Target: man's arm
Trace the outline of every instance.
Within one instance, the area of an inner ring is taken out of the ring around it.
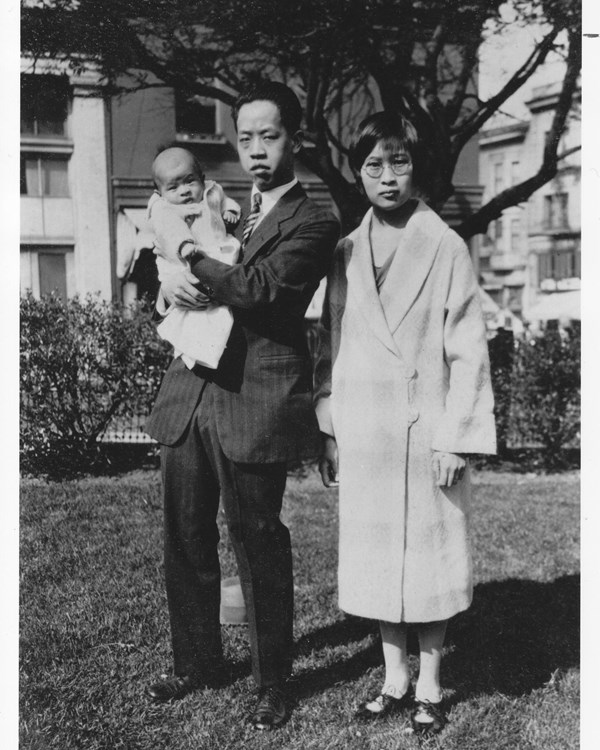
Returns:
[[[169,264],[169,272],[161,274],[160,280],[161,284],[156,304],[156,311],[161,316],[167,315],[172,305],[188,310],[199,310],[206,309],[211,303],[209,297],[200,291],[198,287],[199,283],[197,279],[186,267]]]
[[[204,256],[194,259],[191,270],[211,298],[223,304],[248,309],[265,306],[286,298],[293,299],[301,296],[307,285],[317,283],[327,272],[339,233],[339,226],[335,218],[320,213],[311,221],[309,217],[305,223],[299,225],[294,232],[280,240],[272,252],[255,264],[247,266],[240,264],[230,266],[217,260]]]

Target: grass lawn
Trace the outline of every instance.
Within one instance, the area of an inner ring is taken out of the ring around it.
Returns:
[[[233,676],[226,688],[201,690],[172,705],[150,705],[143,696],[143,685],[170,668],[169,637],[162,568],[162,518],[158,472],[146,470],[115,478],[97,478],[51,484],[24,479],[21,500],[21,747],[33,750],[224,750],[236,748],[386,750],[421,747],[402,718],[365,728],[352,721],[355,705],[380,686],[383,672],[375,622],[344,616],[336,606],[337,492],[324,490],[314,473],[290,479],[283,512],[294,542],[296,601],[295,635],[297,651],[291,690],[296,704],[290,720],[277,733],[257,734],[243,722],[253,700],[245,626],[224,627],[224,645]],[[579,573],[579,476],[575,473],[545,476],[483,472],[474,477],[473,532],[476,585],[473,607],[450,622],[442,674],[450,704],[450,724],[439,737],[422,743],[423,747],[450,750],[564,750],[578,747]],[[233,557],[223,530],[222,555],[224,574],[235,573]]]

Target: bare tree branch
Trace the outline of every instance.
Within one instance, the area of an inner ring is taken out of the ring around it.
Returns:
[[[542,163],[536,174],[518,184],[505,189],[490,200],[476,213],[465,220],[457,230],[461,236],[468,237],[485,232],[490,222],[498,219],[506,208],[527,201],[532,194],[542,186],[555,177],[558,170],[558,161],[579,148],[571,149],[559,156],[557,152],[573,100],[578,88],[578,83],[581,67],[581,50],[579,34],[572,30],[569,33],[569,51],[566,72],[556,106],[551,127],[545,144]]]
[[[566,150],[557,156],[557,161],[560,161],[566,158],[567,158],[573,154],[578,152],[581,151],[581,145],[579,145]]]
[[[552,27],[523,65],[494,97],[482,103],[471,90],[482,32],[488,21],[502,23],[498,11],[502,0],[326,0],[299,0],[282,3],[271,0],[108,0],[47,0],[33,9],[22,0],[22,47],[35,59],[59,58],[77,72],[85,70],[86,60],[96,64],[107,85],[106,93],[120,93],[132,88],[154,88],[163,84],[188,96],[203,95],[231,105],[235,92],[260,77],[289,81],[304,93],[308,137],[314,146],[301,150],[301,160],[326,182],[348,228],[353,227],[364,204],[356,187],[340,170],[345,168],[336,155],[346,153],[354,122],[379,107],[403,113],[413,121],[422,138],[430,144],[434,155],[429,200],[439,210],[453,191],[453,174],[462,148],[518,88],[523,85],[556,47],[559,30],[579,27],[579,0],[514,0],[523,19],[543,20]],[[491,207],[490,216],[509,200],[518,200],[522,193],[507,195]],[[338,132],[333,120],[340,109],[345,113]],[[546,154],[544,176],[552,173],[552,159]],[[486,223],[482,217],[473,226]]]
[[[462,122],[460,128],[453,138],[453,150],[458,154],[464,146],[494,114],[506,100],[522,86],[545,60],[549,52],[553,49],[556,38],[561,29],[554,27],[536,47],[527,60],[516,72],[498,93],[482,104],[480,108]]]

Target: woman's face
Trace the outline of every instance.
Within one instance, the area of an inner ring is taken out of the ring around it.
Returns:
[[[401,150],[384,150],[380,141],[366,158],[361,169],[361,178],[366,195],[372,206],[383,211],[393,211],[401,207],[412,197],[413,189],[412,176],[413,166],[409,154]],[[376,175],[380,172],[379,176],[372,176],[369,172]]]

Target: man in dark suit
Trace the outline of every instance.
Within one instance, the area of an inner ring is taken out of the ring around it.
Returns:
[[[222,650],[219,620],[220,576],[216,519],[220,495],[237,561],[248,616],[253,675],[260,690],[251,720],[256,729],[270,729],[286,720],[284,685],[291,671],[293,608],[292,558],[289,531],[279,518],[288,462],[316,455],[318,451],[318,428],[312,406],[312,368],[303,329],[303,316],[321,278],[326,274],[338,235],[337,219],[311,202],[294,176],[294,155],[301,147],[301,107],[295,94],[284,84],[266,81],[240,96],[233,109],[241,164],[254,183],[241,229],[242,261],[233,267],[202,255],[192,263],[195,284],[183,270],[163,281],[162,292],[167,302],[195,310],[210,301],[229,305],[235,318],[232,332],[217,370],[188,369],[179,357],[174,359],[165,376],[146,430],[161,444],[161,462],[165,509],[165,570],[174,660],[174,677],[151,685],[147,690],[154,700],[177,699],[210,680],[221,665]]]

